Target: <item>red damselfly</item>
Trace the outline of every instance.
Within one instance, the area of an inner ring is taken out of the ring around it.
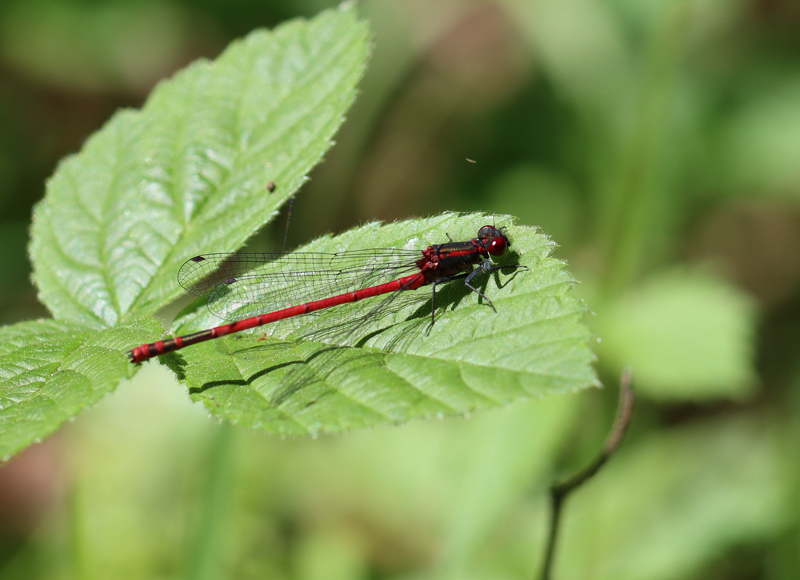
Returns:
[[[493,265],[489,258],[502,256],[511,244],[503,228],[487,225],[480,228],[476,237],[468,241],[431,245],[423,250],[380,249],[347,251],[333,254],[317,253],[227,253],[196,256],[185,263],[178,272],[178,281],[188,291],[199,296],[208,296],[208,309],[219,318],[239,321],[191,334],[139,346],[127,352],[131,361],[136,363],[201,342],[316,311],[381,295],[416,289],[426,285],[432,285],[431,325],[434,321],[436,285],[463,278],[465,286],[477,294],[496,311],[491,300],[470,283],[477,274],[505,268],[526,268],[520,265]]]

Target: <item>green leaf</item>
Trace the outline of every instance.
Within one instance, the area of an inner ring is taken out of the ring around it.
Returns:
[[[601,359],[618,370],[625,366],[632,366],[638,390],[655,398],[670,399],[708,400],[722,397],[741,398],[750,394],[755,385],[752,353],[756,319],[754,301],[740,290],[724,281],[702,273],[677,271],[661,274],[605,307],[598,309],[597,325],[602,341],[600,345]]]
[[[497,313],[458,281],[437,292],[437,321],[427,336],[425,331],[430,321],[430,290],[425,288],[398,296],[390,313],[368,323],[361,319],[380,304],[381,298],[331,308],[316,316],[301,317],[254,331],[196,345],[166,359],[184,377],[194,400],[203,401],[210,412],[243,426],[291,436],[341,432],[353,428],[400,423],[414,417],[462,414],[552,392],[571,391],[598,384],[591,365],[594,357],[589,347],[590,333],[582,320],[586,308],[569,292],[574,282],[559,260],[552,257],[553,242],[534,228],[513,225],[510,217],[479,214],[452,214],[385,225],[372,223],[338,236],[318,239],[301,251],[333,251],[388,247],[419,249],[447,240],[448,233],[456,240],[471,239],[485,223],[507,226],[514,245],[500,263],[527,265],[529,270],[507,270],[483,276],[477,283],[497,307]],[[176,332],[182,334],[221,323],[197,304],[178,320]],[[355,321],[355,329],[339,330],[347,321]],[[266,330],[270,339],[256,340]]]
[[[34,212],[31,249],[35,283],[56,320],[25,323],[2,329],[2,395],[0,453],[4,457],[53,432],[62,422],[98,400],[137,369],[124,357],[124,351],[164,334],[156,319],[143,320],[181,294],[173,276],[186,257],[223,248],[235,249],[277,212],[280,205],[304,183],[306,173],[322,158],[355,95],[355,87],[364,69],[368,53],[367,25],[357,20],[352,4],[307,21],[296,20],[271,31],[257,31],[230,46],[215,62],[199,61],[157,87],[141,111],[121,111],[88,141],[81,152],[64,160],[48,184],[47,195]],[[266,188],[271,180],[278,186],[273,193]]]
[[[800,89],[800,77],[793,71],[788,71],[764,95],[751,99],[738,111],[727,119],[716,140],[714,172],[712,178],[716,187],[721,183],[734,190],[740,190],[749,194],[766,191],[772,194],[796,196],[800,185],[800,170],[797,160],[800,155],[800,111],[797,106],[797,96]]]
[[[74,417],[83,409],[96,403],[103,395],[114,390],[121,380],[132,376],[135,371],[123,352],[164,331],[159,322],[153,318],[99,331],[71,321],[42,320],[26,322],[0,328],[0,457],[6,460],[14,453],[52,433],[65,421]]]
[[[215,62],[199,61],[158,86],[141,111],[121,111],[88,141],[80,153],[64,160],[48,185],[46,199],[35,209],[31,252],[40,298],[57,318],[101,328],[152,314],[178,296],[181,290],[174,282],[175,273],[186,258],[201,253],[236,248],[265,223],[302,184],[308,171],[322,158],[353,99],[368,56],[368,29],[357,19],[352,4],[326,12],[310,21],[295,20],[270,31],[259,30],[234,43]],[[275,193],[266,191],[269,180],[278,184]]]

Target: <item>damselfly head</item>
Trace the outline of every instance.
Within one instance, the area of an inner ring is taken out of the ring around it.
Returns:
[[[498,256],[503,255],[511,243],[503,228],[497,228],[491,225],[486,225],[479,229],[477,239],[480,240],[487,253],[493,256]]]

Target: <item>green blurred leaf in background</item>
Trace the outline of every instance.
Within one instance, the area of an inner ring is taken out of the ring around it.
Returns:
[[[47,84],[93,93],[111,90],[130,90],[141,92],[171,70],[182,59],[192,22],[192,14],[179,4],[149,0],[132,3],[91,3],[34,0],[23,2],[11,2],[0,23],[0,52],[8,62]]]
[[[602,340],[598,349],[607,362],[620,368],[629,365],[636,370],[637,385],[641,392],[656,398],[699,401],[726,398],[740,399],[753,394],[755,383],[751,346],[755,329],[755,306],[748,295],[725,281],[704,273],[675,271],[663,273],[646,281],[619,298],[615,303],[603,305],[597,318],[597,327]]]

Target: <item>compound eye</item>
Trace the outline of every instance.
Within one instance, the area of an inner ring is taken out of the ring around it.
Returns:
[[[482,227],[478,232],[478,236],[476,236],[480,239],[486,239],[493,236],[497,235],[497,229],[490,225],[486,225]]]
[[[505,253],[507,248],[507,244],[506,240],[502,237],[495,237],[490,242],[487,250],[490,255],[495,256],[499,256]]]

